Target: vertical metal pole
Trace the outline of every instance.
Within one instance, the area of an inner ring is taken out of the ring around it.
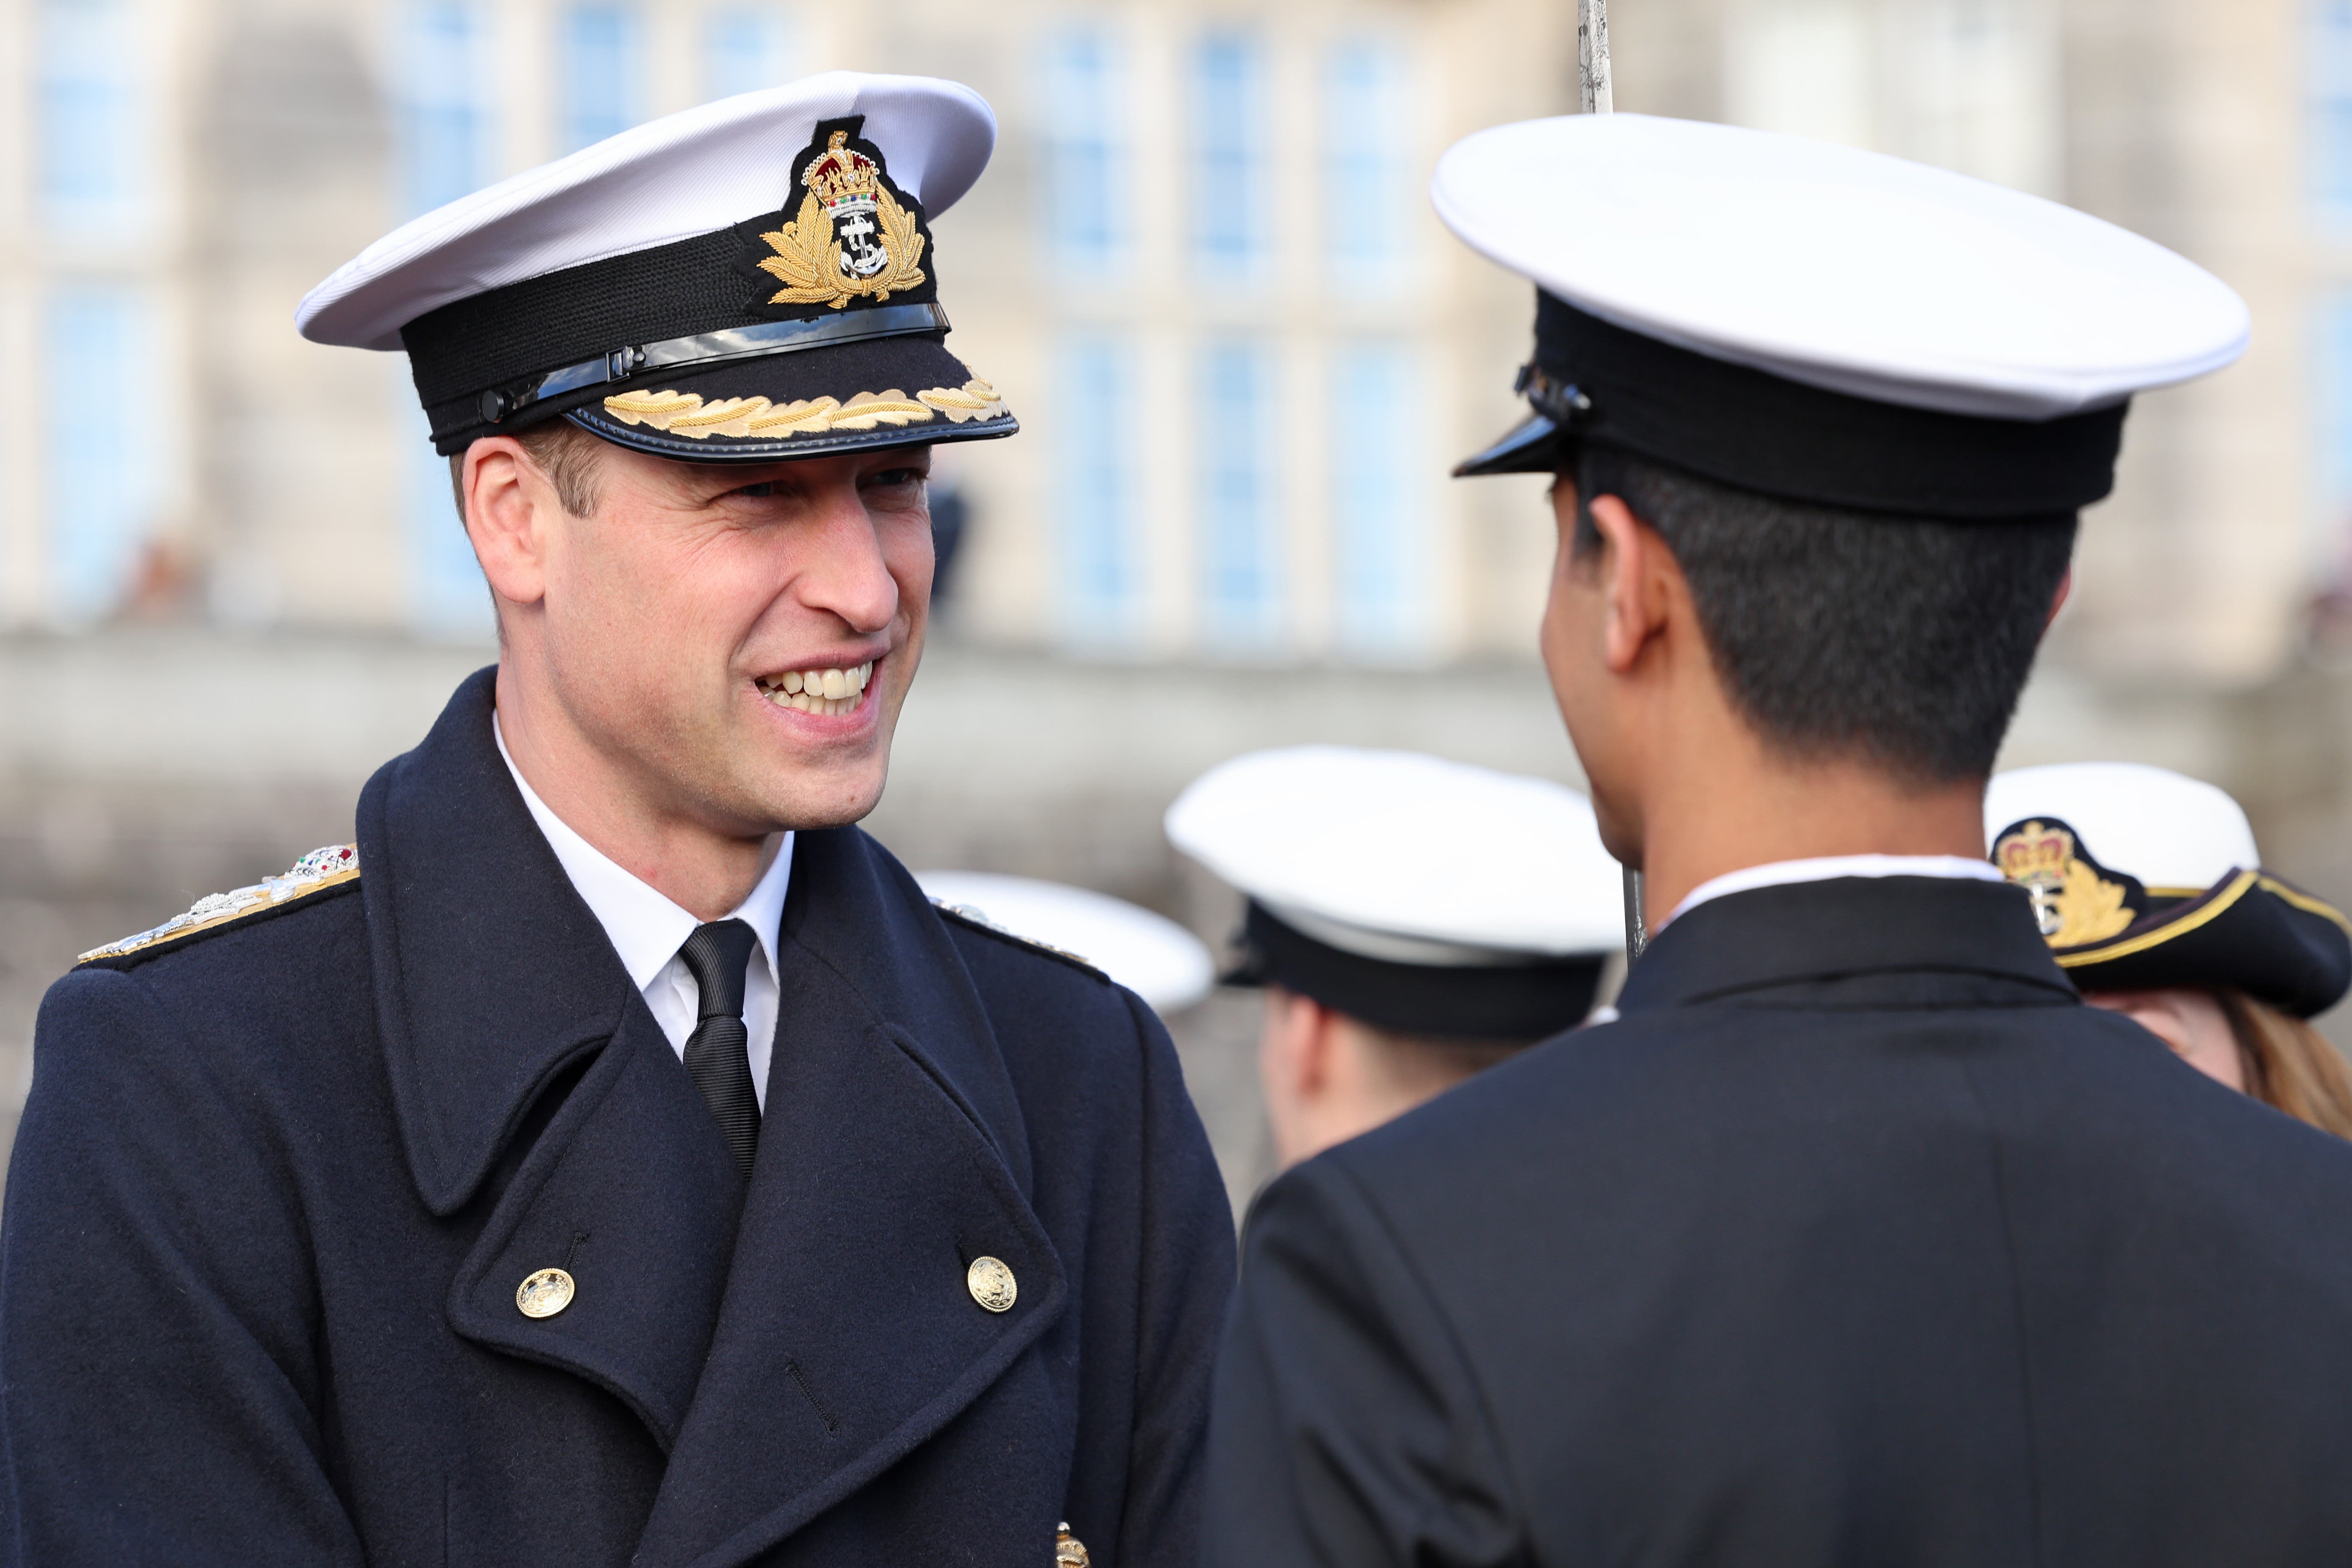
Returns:
[[[1610,113],[1613,107],[1606,16],[1606,0],[1578,0],[1578,25],[1580,106],[1585,113]]]
[[[1578,34],[1580,106],[1583,112],[1606,114],[1614,110],[1606,14],[1607,0],[1578,0]],[[1629,866],[1623,869],[1623,900],[1626,951],[1629,963],[1642,955],[1647,942],[1642,871]]]

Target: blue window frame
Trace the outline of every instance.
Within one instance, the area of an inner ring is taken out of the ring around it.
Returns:
[[[1271,250],[1266,194],[1265,102],[1266,73],[1263,47],[1255,38],[1239,33],[1212,33],[1196,44],[1192,61],[1192,184],[1191,205],[1198,264],[1204,275],[1218,278],[1243,277],[1259,270]]]
[[[115,405],[148,374],[154,324],[148,300],[131,287],[91,284],[60,286],[45,300],[41,327],[44,376],[43,485],[48,606],[57,618],[70,623],[99,618],[120,607],[129,591],[154,523],[156,484],[152,439],[125,422],[87,417],[87,410]]]
[[[41,0],[37,13],[37,187],[42,216],[53,227],[79,231],[120,229],[137,224],[146,196],[144,104],[136,73],[143,50],[131,0]]]
[[[1403,264],[1410,217],[1417,196],[1411,163],[1408,70],[1402,48],[1386,40],[1360,37],[1335,44],[1324,58],[1322,109],[1323,226],[1328,262],[1336,281],[1360,289],[1395,282]]]
[[[1059,260],[1099,273],[1118,267],[1127,257],[1130,221],[1131,154],[1126,118],[1129,100],[1122,54],[1103,28],[1072,27],[1048,39],[1044,55],[1043,85],[1046,172],[1044,192],[1047,207],[1038,229]]]
[[[795,49],[789,18],[771,7],[739,5],[718,7],[705,14],[701,42],[703,97],[714,100],[779,85],[793,79]]]
[[[560,104],[559,137],[562,152],[577,151],[627,129],[642,121],[641,66],[644,58],[638,17],[632,5],[579,0],[564,8],[559,25],[557,88]]]
[[[1407,344],[1390,341],[1360,340],[1342,344],[1334,356],[1330,436],[1333,472],[1330,489],[1337,640],[1349,653],[1375,659],[1412,658],[1425,652],[1432,626],[1428,586],[1432,577],[1423,456],[1419,437],[1414,353]]]
[[[1209,343],[1201,353],[1200,552],[1203,636],[1211,651],[1244,652],[1269,650],[1280,637],[1282,538],[1276,522],[1279,512],[1271,428],[1276,395],[1272,353],[1254,342],[1230,341]]]
[[[411,216],[441,206],[488,184],[492,176],[490,109],[484,88],[489,34],[488,19],[480,0],[420,0],[404,9],[399,43],[398,168],[403,209]]]
[[[2309,173],[2311,199],[2320,218],[2335,226],[2352,226],[2352,0],[2309,0],[2307,45],[2305,54],[2309,96]]]
[[[411,626],[427,637],[455,640],[486,640],[495,636],[495,616],[485,579],[477,562],[454,497],[448,459],[434,451],[427,421],[414,397],[404,356],[394,361],[398,372],[392,392],[401,409],[403,510],[408,574],[407,614]]]
[[[1129,345],[1107,334],[1081,333],[1066,338],[1059,349],[1055,380],[1060,553],[1061,621],[1065,638],[1081,647],[1117,647],[1140,641],[1142,605],[1139,516],[1132,414],[1136,356]]]

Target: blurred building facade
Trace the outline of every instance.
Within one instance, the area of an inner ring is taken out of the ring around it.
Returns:
[[[973,503],[960,629],[979,641],[1126,659],[1416,664],[1525,651],[1547,542],[1529,484],[1448,485],[1445,463],[1507,422],[1525,292],[1447,239],[1421,195],[1437,151],[1468,129],[1566,106],[1573,44],[1570,0],[1297,0],[1279,7],[1135,0],[1008,0],[983,9],[923,0],[847,7],[781,0],[6,0],[0,30],[0,619],[16,627],[82,627],[131,610],[242,626],[340,626],[479,637],[488,612],[396,362],[299,343],[287,324],[299,293],[391,223],[657,113],[832,66],[949,73],[988,94],[1004,126],[996,167],[941,227],[961,349],[1012,395],[1029,430],[1002,448],[959,451],[946,468]],[[2352,0],[2245,0],[2218,26],[2204,8],[2111,0],[1617,0],[1620,107],[1733,121],[1918,156],[2079,205],[2178,247],[2226,276],[2255,306],[2257,345],[2243,365],[2201,386],[2143,400],[2116,501],[2094,514],[2061,656],[2101,677],[2237,686],[2271,677],[2294,655],[2309,603],[2342,601],[2352,532]]]

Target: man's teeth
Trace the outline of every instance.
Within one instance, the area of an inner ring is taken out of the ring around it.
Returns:
[[[872,660],[850,668],[838,668],[789,672],[781,677],[761,679],[760,685],[769,700],[779,705],[811,713],[843,715],[856,709],[874,670]]]

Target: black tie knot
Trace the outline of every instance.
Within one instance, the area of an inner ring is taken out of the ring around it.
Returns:
[[[698,1018],[742,1017],[748,964],[757,940],[751,926],[740,919],[701,924],[684,943],[678,952],[697,983],[698,995]]]

